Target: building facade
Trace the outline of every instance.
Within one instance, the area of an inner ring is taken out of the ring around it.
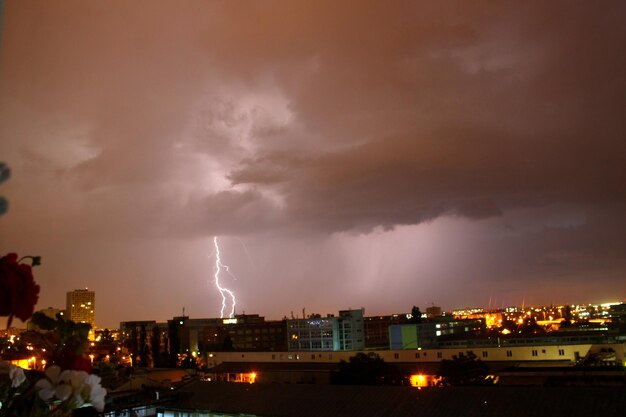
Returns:
[[[90,338],[93,338],[95,327],[95,292],[85,288],[67,292],[66,303],[66,319],[78,323],[85,323],[91,325]]]
[[[358,310],[346,310],[340,311],[338,316],[330,315],[323,317],[319,315],[312,315],[308,318],[287,320],[287,343],[289,351],[348,351],[361,350],[365,348],[365,337],[363,313],[363,309]]]
[[[169,351],[173,353],[186,353],[229,350],[248,351],[263,351],[286,350],[285,321],[266,321],[264,317],[254,314],[243,314],[230,318],[216,318],[192,319],[186,316],[175,317],[167,323],[169,338]]]
[[[365,349],[389,349],[389,325],[396,324],[408,323],[409,319],[408,314],[393,314],[395,315],[377,316],[364,317]]]
[[[394,350],[407,349],[418,349],[435,347],[444,340],[451,338],[463,337],[470,338],[486,330],[485,319],[468,319],[466,320],[442,320],[412,324],[402,324],[389,326],[389,331],[390,349]]]

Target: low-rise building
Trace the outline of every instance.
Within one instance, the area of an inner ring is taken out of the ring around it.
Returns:
[[[314,314],[305,319],[295,319],[287,320],[287,345],[289,351],[348,351],[361,350],[365,348],[365,338],[363,314],[364,310],[346,310],[340,311],[338,316],[330,315],[323,317]]]
[[[469,319],[467,320],[439,320],[420,323],[391,325],[389,329],[390,349],[413,349],[433,347],[437,345],[439,341],[454,335],[456,337],[460,336],[469,338],[485,330],[485,323],[484,319]]]
[[[365,349],[389,349],[389,326],[393,324],[398,324],[407,323],[409,319],[407,314],[396,314],[392,315],[364,317]]]

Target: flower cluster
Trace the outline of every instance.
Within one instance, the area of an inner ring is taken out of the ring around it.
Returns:
[[[91,406],[98,412],[104,411],[106,391],[101,385],[100,376],[89,374],[86,370],[91,371],[91,367],[84,354],[89,329],[89,325],[67,321],[60,317],[55,320],[46,317],[41,313],[33,313],[40,289],[33,278],[31,265],[21,263],[16,254],[12,253],[0,258],[0,316],[8,316],[7,329],[15,316],[24,322],[33,316],[31,320],[49,333],[39,335],[41,345],[45,346],[49,366],[44,375],[39,371],[32,370],[25,373],[23,369],[8,362],[0,360],[0,417],[33,416],[50,417],[71,416],[74,409]],[[39,265],[41,258],[29,256],[21,259],[30,258],[33,266]]]
[[[22,368],[4,361],[0,361],[0,374],[8,374],[11,385],[11,388],[17,388],[21,385],[26,381],[26,377]]]
[[[7,329],[11,324],[14,316],[25,322],[32,316],[37,301],[40,288],[35,282],[32,273],[32,269],[30,265],[19,263],[17,254],[12,253],[0,258],[0,316],[8,316]]]
[[[45,371],[46,378],[38,381],[35,386],[41,399],[47,402],[56,401],[61,402],[56,406],[61,409],[69,410],[82,407],[92,406],[98,411],[103,411],[105,403],[106,390],[100,384],[100,377],[83,371],[65,370],[63,372],[59,366],[53,365]]]
[[[27,378],[23,369],[8,362],[0,361],[0,416],[8,415],[12,416],[11,407],[16,399],[21,397],[21,394],[28,384],[26,382]]]

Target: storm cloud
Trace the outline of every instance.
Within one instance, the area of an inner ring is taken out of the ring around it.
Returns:
[[[372,313],[396,312],[433,301],[447,307],[484,303],[492,294],[508,304],[531,298],[538,302],[591,302],[625,298],[626,210],[626,54],[625,5],[621,2],[402,2],[303,1],[245,2],[150,1],[91,3],[78,2],[5,1],[0,74],[0,160],[11,168],[12,176],[0,189],[11,205],[0,221],[0,250],[42,254],[42,301],[53,306],[63,302],[63,293],[75,287],[93,286],[101,298],[99,316],[109,326],[120,320],[171,317],[183,304],[196,316],[216,315],[218,295],[211,290],[211,237],[221,236],[238,280],[232,282],[246,311],[279,317],[305,305],[324,314],[340,308],[363,306]],[[146,298],[141,311],[111,306],[115,300]],[[160,301],[165,294],[172,299],[164,309]]]

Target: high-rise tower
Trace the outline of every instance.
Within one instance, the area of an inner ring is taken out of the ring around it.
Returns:
[[[94,334],[95,326],[95,292],[84,289],[78,289],[67,293],[66,312],[66,319],[79,323],[86,323],[91,325],[90,336]]]

